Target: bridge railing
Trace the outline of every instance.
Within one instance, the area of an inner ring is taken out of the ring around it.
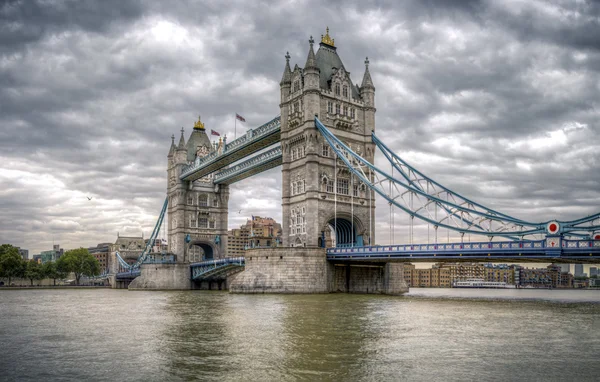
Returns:
[[[545,240],[539,240],[535,241],[503,242],[482,242],[433,244],[408,244],[398,245],[351,247],[345,247],[330,248],[326,251],[331,254],[344,253],[383,252],[412,252],[457,251],[504,251],[508,249],[517,249],[525,251],[533,251],[545,248]]]
[[[245,258],[243,257],[229,257],[220,259],[212,260],[207,260],[200,262],[190,264],[190,267],[197,267],[212,266],[210,265],[216,266],[230,264],[241,264],[245,262]]]

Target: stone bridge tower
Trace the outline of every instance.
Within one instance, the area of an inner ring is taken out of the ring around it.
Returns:
[[[215,150],[222,150],[223,142],[220,140],[218,145],[212,145],[205,131],[204,124],[198,119],[186,144],[182,127],[179,145],[175,145],[173,136],[168,158],[168,183],[167,187],[168,205],[167,227],[168,231],[169,251],[177,254],[177,262],[196,262],[205,259],[213,259],[225,257],[227,245],[227,229],[229,189],[227,185],[214,185],[212,175],[193,181],[183,181],[178,178],[184,167]]]
[[[281,142],[283,151],[282,174],[282,189],[283,241],[285,246],[321,246],[374,244],[374,194],[347,170],[315,127],[314,118],[315,114],[339,138],[355,151],[372,163],[374,159],[374,145],[371,140],[371,133],[375,128],[374,86],[368,68],[369,60],[365,60],[366,67],[361,86],[352,83],[350,76],[337,53],[337,47],[328,32],[322,37],[316,55],[313,48],[314,40],[310,38],[308,56],[303,69],[296,65],[292,71],[289,64],[290,55],[286,54],[286,64],[280,85],[281,95]]]

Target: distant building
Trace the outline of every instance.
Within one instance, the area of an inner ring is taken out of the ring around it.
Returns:
[[[119,267],[119,263],[116,257],[116,253],[118,252],[122,259],[129,264],[134,264],[142,254],[146,244],[143,236],[138,237],[120,236],[119,233],[117,239],[114,244],[109,245],[109,249],[107,267],[110,273],[114,273],[120,271]]]
[[[583,264],[575,264],[574,267],[574,276],[577,277],[583,277],[584,275],[583,268]]]
[[[27,261],[29,256],[29,250],[25,249],[21,249],[20,247],[17,247],[19,254],[23,259]]]
[[[598,274],[598,268],[596,267],[590,267],[589,272],[589,276],[592,277],[596,276],[597,278]]]
[[[252,219],[248,219],[247,222],[238,229],[233,229],[228,232],[227,255],[231,257],[238,256],[243,256],[246,248],[267,247],[276,247],[280,245],[282,229],[280,224],[270,217],[253,216]]]
[[[110,247],[113,243],[101,243],[94,247],[89,247],[88,249],[89,253],[95,257],[98,261],[100,265],[100,269],[101,273],[105,273],[109,268],[109,261]]]
[[[560,266],[562,274],[563,273],[569,273],[570,271],[570,264],[560,264],[557,266]]]
[[[32,256],[32,260],[36,261],[36,262],[40,263],[42,262],[41,258],[41,254],[37,254]]]
[[[40,254],[40,261],[43,265],[44,264],[48,262],[54,262],[58,260],[64,253],[64,249],[60,248],[60,244],[55,244],[51,250],[43,251]]]

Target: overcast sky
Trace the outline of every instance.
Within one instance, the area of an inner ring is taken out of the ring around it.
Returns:
[[[179,130],[184,126],[187,138],[199,114],[208,127],[233,137],[235,112],[247,118],[246,127],[256,127],[279,114],[279,84],[288,50],[293,64],[305,65],[309,36],[318,39],[328,25],[341,57],[354,82],[361,82],[366,55],[376,90],[376,131],[398,154],[435,180],[485,205],[526,220],[573,219],[600,211],[600,3],[580,1],[282,1],[278,2],[222,1],[168,2],[167,1],[3,1],[0,6],[0,241],[27,248],[33,253],[51,248],[53,241],[66,249],[115,241],[117,235],[150,235],[166,193],[166,158],[173,133],[179,139]],[[269,215],[281,221],[280,168],[231,186],[229,227],[239,226],[249,215]],[[387,243],[389,209],[379,200],[377,234],[379,243]],[[407,241],[406,215],[395,218],[397,242]],[[417,230],[415,241],[427,241],[425,226]]]

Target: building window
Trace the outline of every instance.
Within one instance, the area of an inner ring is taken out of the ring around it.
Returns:
[[[335,86],[335,93],[338,97],[340,94],[340,86],[341,85],[337,84]]]
[[[194,217],[192,217],[194,216],[190,217],[190,226],[191,228],[195,228],[196,226],[196,221]]]
[[[198,200],[198,205],[204,207],[208,206],[208,195],[206,194],[200,194]]]
[[[193,203],[194,199],[192,195],[190,195],[189,194],[188,199],[187,201],[188,205],[193,205]]]
[[[332,180],[327,180],[326,191],[332,193],[334,192],[334,181]]]
[[[295,159],[295,148],[291,149],[291,161],[294,161]]]
[[[348,90],[347,86],[343,86],[343,95],[344,97],[348,97]]]
[[[327,104],[328,108],[328,113],[332,114],[333,112],[333,103],[330,101],[329,100]]]
[[[305,155],[305,150],[304,146],[300,146],[299,149],[299,156],[298,154],[299,158],[306,156]]]
[[[355,117],[355,109],[353,108],[351,108],[351,118],[354,119]]]
[[[349,183],[348,179],[338,179],[337,182],[337,192],[338,194],[347,195],[349,194]]]
[[[198,227],[201,228],[208,228],[208,218],[206,217],[199,217],[198,220]]]
[[[300,107],[298,102],[297,102],[294,104],[294,108],[295,112],[300,112]]]
[[[213,220],[209,221],[209,228],[215,228],[215,222],[216,221]]]
[[[344,116],[348,116],[348,107],[346,106],[343,107],[343,112]]]
[[[213,207],[218,207],[219,205],[217,197],[215,195],[215,198],[213,200]]]
[[[297,81],[294,81],[293,92],[295,92],[299,90],[299,80],[295,80]]]
[[[336,114],[340,114],[340,104],[336,104]]]
[[[353,195],[354,197],[358,197],[359,195],[359,186],[356,184],[354,184],[353,187]]]
[[[322,155],[326,157],[329,157],[329,145],[326,143],[324,143],[322,147]]]

